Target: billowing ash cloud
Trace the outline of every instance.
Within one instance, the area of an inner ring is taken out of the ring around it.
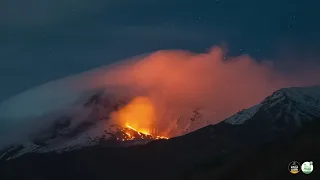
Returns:
[[[320,84],[319,71],[316,67],[312,72],[297,72],[293,75],[279,72],[271,63],[265,62],[258,63],[247,55],[236,57],[229,57],[226,61],[223,49],[214,46],[208,53],[199,54],[185,51],[167,50],[160,51],[112,65],[61,80],[49,83],[19,95],[0,104],[0,117],[4,120],[0,123],[7,125],[0,127],[0,134],[5,135],[4,127],[11,132],[18,134],[34,131],[39,127],[39,121],[25,121],[30,118],[44,116],[55,111],[64,111],[80,102],[88,97],[90,93],[102,88],[115,96],[147,97],[153,104],[157,123],[161,126],[163,131],[169,131],[168,129],[175,127],[177,118],[181,117],[187,119],[191,116],[193,109],[201,109],[204,120],[210,123],[216,123],[241,110],[257,104],[274,91],[280,88],[294,86],[306,86]],[[18,124],[28,124],[29,131],[27,131]],[[45,123],[50,123],[47,117]],[[43,119],[40,124],[44,124]]]

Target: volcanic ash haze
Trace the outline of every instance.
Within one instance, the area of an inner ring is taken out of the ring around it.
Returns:
[[[296,86],[306,86],[320,84],[319,73],[319,68],[313,73],[305,73],[297,75],[289,75],[280,72],[269,63],[263,62],[259,63],[246,55],[224,59],[224,50],[218,47],[214,47],[207,53],[198,54],[185,51],[168,50],[158,51],[149,55],[131,60],[127,60],[117,64],[97,69],[61,80],[49,83],[19,95],[0,104],[0,116],[4,116],[3,124],[22,122],[23,117],[38,116],[68,107],[79,101],[77,94],[82,94],[100,89],[104,89],[115,97],[127,96],[131,98],[131,103],[123,109],[117,112],[113,112],[111,118],[112,122],[135,124],[144,128],[150,124],[158,124],[161,134],[172,136],[181,134],[185,130],[176,128],[186,126],[195,109],[200,109],[203,124],[199,123],[198,128],[209,123],[216,123],[241,110],[257,104],[274,91],[283,87]],[[30,121],[29,126],[33,131],[37,129],[37,121]],[[20,133],[19,125],[10,126],[15,133]],[[144,106],[132,107],[142,102],[143,100]],[[140,114],[147,108],[147,114]],[[21,119],[14,121],[9,118]],[[183,120],[181,121],[177,124],[177,119]]]
[[[153,104],[148,98],[144,97],[135,97],[131,102],[122,108],[118,111],[111,114],[111,123],[118,124],[124,127],[131,127],[145,134],[151,134],[152,125],[153,126],[155,126],[155,120],[156,120],[154,107]]]
[[[183,51],[158,51],[142,59],[137,61],[132,66],[125,66],[114,69],[112,73],[104,78],[108,85],[121,86],[137,96],[138,95],[146,97],[154,104],[158,123],[163,124],[163,122],[169,126],[175,126],[175,119],[181,115],[186,118],[191,116],[193,109],[201,108],[202,117],[212,123],[216,123],[241,110],[257,104],[274,91],[284,87],[295,86],[302,86],[319,84],[318,74],[304,74],[304,79],[299,79],[302,75],[287,75],[278,71],[268,63],[265,62],[259,63],[245,55],[224,60],[224,51],[218,47],[214,47],[210,52],[203,54],[199,54]]]

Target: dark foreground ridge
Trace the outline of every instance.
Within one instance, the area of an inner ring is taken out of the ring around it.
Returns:
[[[282,90],[272,96],[276,98],[268,97],[254,113],[250,113],[250,117],[242,123],[235,125],[224,121],[218,124],[208,126],[186,135],[166,140],[157,140],[144,145],[125,147],[104,147],[99,145],[61,153],[30,153],[9,161],[0,161],[0,168],[1,179],[34,180],[65,180],[69,179],[84,180],[103,180],[107,179],[122,180],[134,179],[141,180],[226,180],[238,180],[303,179],[319,179],[320,175],[317,165],[320,160],[320,117],[318,113],[318,101],[303,103],[295,98],[288,96],[287,91]],[[313,161],[315,168],[312,174],[306,176],[301,172],[295,175],[290,174],[287,167],[291,161]],[[242,116],[245,111],[238,113]]]
[[[320,126],[319,121],[307,125],[294,135],[288,139],[281,138],[277,140],[255,147],[244,145],[236,141],[230,143],[231,139],[219,140],[211,137],[214,127],[209,126],[189,135],[169,140],[161,140],[153,142],[143,146],[137,146],[126,148],[103,148],[98,146],[74,151],[61,154],[52,153],[42,154],[29,154],[17,159],[1,164],[0,166],[1,178],[6,179],[81,179],[141,179],[188,179],[192,180],[217,179],[271,179],[300,179],[307,175],[300,174],[296,175],[290,174],[287,169],[288,163],[294,160],[301,162],[311,160],[315,162],[315,167],[320,161],[319,155],[320,149],[320,134],[318,130]],[[316,179],[320,174],[316,167],[315,170],[307,179]],[[225,127],[226,131],[230,127]]]

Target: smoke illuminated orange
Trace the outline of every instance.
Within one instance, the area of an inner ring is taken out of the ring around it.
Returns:
[[[169,51],[171,50],[158,51],[139,59],[132,61],[124,62],[109,69],[108,73],[104,74],[102,80],[103,84],[113,96],[125,97],[134,99],[131,103],[119,111],[114,113],[115,117],[111,117],[113,123],[125,128],[131,127],[140,132],[154,135],[158,134],[169,135],[170,137],[179,136],[210,124],[215,124],[229,117],[233,114],[243,109],[248,108],[260,102],[274,91],[284,87],[299,86],[304,86],[308,84],[319,84],[319,80],[315,78],[315,75],[309,77],[295,76],[285,73],[279,72],[269,61],[261,63],[253,59],[247,55],[243,55],[236,57],[228,57],[225,50],[219,47],[213,47],[209,52],[200,54],[183,51]],[[189,123],[193,115],[193,111],[201,106],[201,119],[195,123]],[[93,82],[101,82],[97,80]]]
[[[153,104],[151,100],[146,97],[135,97],[130,103],[120,110],[115,114],[115,118],[118,124],[119,124],[123,127],[125,127],[140,133],[142,133],[146,135],[151,135],[153,132],[152,131],[155,126],[156,118],[155,109]]]

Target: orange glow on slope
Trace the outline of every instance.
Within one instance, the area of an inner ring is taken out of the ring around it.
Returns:
[[[160,136],[156,135],[159,133],[155,130],[156,124],[156,115],[154,106],[151,100],[146,97],[137,97],[134,99],[127,105],[116,113],[114,118],[116,119],[117,123],[118,123],[123,127],[127,128],[127,129],[135,132],[141,137],[148,136],[149,139],[167,139],[169,138],[164,136]],[[126,131],[125,132],[126,136],[126,140],[134,140],[135,138],[130,132]]]
[[[142,134],[140,133],[147,135],[151,135],[147,132],[139,131],[132,127],[128,125],[126,125],[126,127],[132,130],[137,132],[138,134]]]
[[[117,112],[117,119],[121,126],[125,127],[129,127],[134,130],[140,132],[144,134],[151,134],[151,128],[155,123],[156,120],[155,109],[152,102],[147,98],[145,97],[137,97],[134,99],[127,105],[122,109]]]
[[[144,135],[151,136],[152,139],[169,139],[169,137],[164,136],[160,136],[156,135],[154,136],[150,134],[144,133],[146,132],[141,132],[140,130],[140,132],[137,130],[127,125],[126,127],[134,131],[135,131],[140,135]],[[126,133],[129,137],[130,138],[132,138],[132,136],[128,133]],[[131,139],[127,139],[129,140]],[[133,138],[134,139],[134,136]]]

